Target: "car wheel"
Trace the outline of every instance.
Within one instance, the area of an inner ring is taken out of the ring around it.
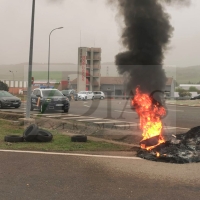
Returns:
[[[7,142],[23,142],[24,140],[25,139],[21,136],[17,135],[8,135],[4,137],[4,141]]]
[[[87,95],[84,100],[87,101]]]
[[[2,103],[0,101],[0,109],[4,108],[3,107]]]
[[[63,109],[64,113],[68,113],[69,109],[64,109],[64,111]]]
[[[100,99],[103,100],[104,98],[102,95]]]
[[[15,106],[15,108],[19,108],[21,106]]]

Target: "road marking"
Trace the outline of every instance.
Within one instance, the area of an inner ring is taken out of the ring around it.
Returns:
[[[178,129],[189,130],[190,128],[176,127],[166,126],[162,128],[167,129]]]
[[[131,127],[129,126],[133,127],[137,127],[139,125],[137,124],[127,124],[127,123],[123,125],[114,125],[117,127]]]
[[[85,105],[83,106],[85,107],[89,107],[91,106]]]
[[[93,122],[96,124],[110,124],[121,123],[123,122],[117,121],[106,121],[108,122],[104,121],[106,122]]]
[[[178,110],[166,109],[169,111],[182,112],[184,112],[184,110]]]
[[[95,121],[102,120],[102,118],[93,118],[89,119],[84,119],[78,120],[76,120],[81,122],[82,121]]]
[[[65,120],[66,119],[76,119],[87,118],[84,116],[79,116],[75,117],[70,117],[62,118],[60,118]],[[91,117],[86,117],[89,118],[93,118]]]
[[[84,154],[70,153],[65,153],[49,152],[33,151],[29,151],[13,150],[4,150],[0,149],[0,152],[4,152],[19,153],[23,153],[36,154],[53,155],[71,156],[88,157],[105,158],[124,159],[137,160],[142,160],[142,158],[136,157],[119,156],[115,156],[101,155]]]
[[[45,116],[48,118],[54,118],[55,116],[55,118],[59,117],[63,117],[63,115],[52,115],[50,116]]]
[[[52,115],[46,116],[47,118],[60,117],[69,117],[67,116],[72,117],[78,117],[80,115],[67,114],[63,115],[65,114],[61,115]]]
[[[115,112],[119,112],[123,113],[121,112],[125,113],[136,114],[136,111],[134,111],[130,112],[121,110],[122,111],[118,110],[114,110]],[[184,110],[178,110],[166,109],[169,111],[182,112],[184,112]]]
[[[136,112],[134,111],[130,112],[121,110],[122,111],[118,110],[113,110],[116,112],[125,113],[136,114]]]

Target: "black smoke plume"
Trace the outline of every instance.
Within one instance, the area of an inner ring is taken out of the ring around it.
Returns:
[[[170,17],[164,10],[164,3],[170,4],[175,3],[186,3],[190,1],[186,0],[126,0],[118,0],[117,3],[112,0],[108,1],[117,5],[119,9],[119,14],[123,16],[125,26],[122,33],[122,37],[121,37],[123,46],[126,47],[127,51],[120,53],[116,56],[116,65],[118,66],[118,70],[120,74],[126,74],[127,87],[128,91],[134,91],[137,86],[140,85],[140,89],[144,92],[150,93],[156,90],[164,90],[166,82],[166,77],[163,68],[164,53],[170,41],[173,32],[173,28],[170,24]]]

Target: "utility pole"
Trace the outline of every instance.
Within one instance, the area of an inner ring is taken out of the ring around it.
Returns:
[[[28,80],[27,95],[26,112],[26,118],[30,118],[30,113],[31,97],[32,83],[31,78],[32,80],[32,68],[33,52],[33,47],[34,31],[34,25],[35,9],[35,0],[33,0],[32,3],[32,11],[31,28],[30,43],[29,60],[28,76]]]

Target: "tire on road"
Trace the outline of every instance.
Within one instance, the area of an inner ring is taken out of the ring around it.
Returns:
[[[85,135],[75,135],[71,137],[71,141],[74,142],[87,142],[87,136]]]
[[[4,141],[7,142],[12,142],[10,143],[15,142],[23,142],[24,140],[23,136],[15,135],[8,135],[4,137]]]
[[[26,141],[31,142],[36,141],[36,137],[38,134],[38,126],[35,124],[31,124],[33,125],[28,126],[25,131],[24,130],[23,136],[25,140]]]
[[[36,137],[38,141],[43,142],[49,142],[53,139],[53,135],[48,131],[42,129],[38,129],[37,133],[37,137]]]

